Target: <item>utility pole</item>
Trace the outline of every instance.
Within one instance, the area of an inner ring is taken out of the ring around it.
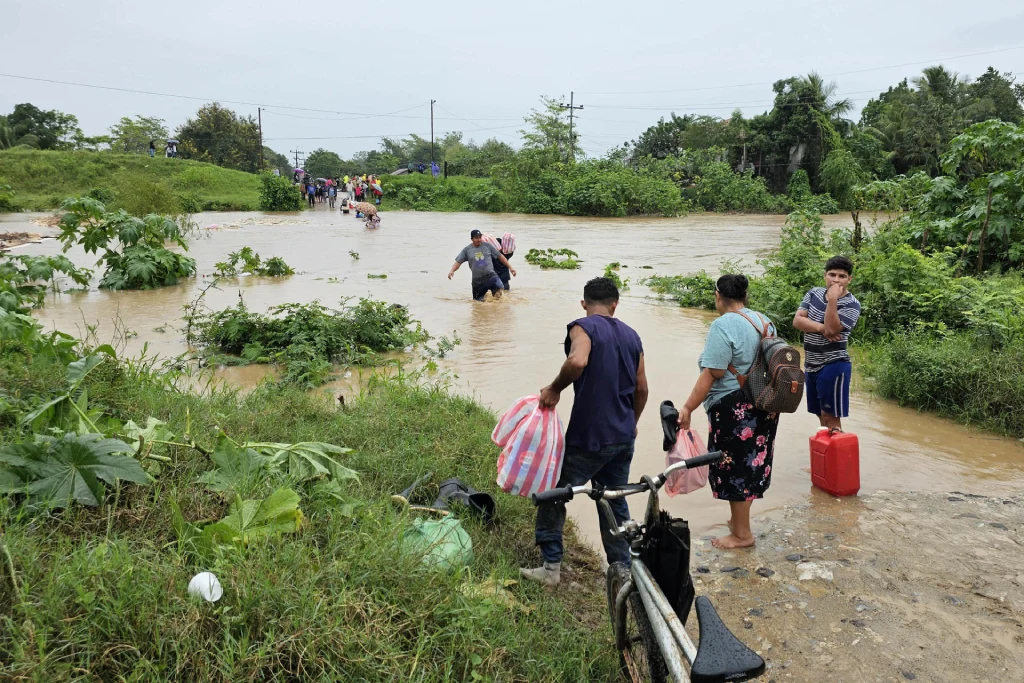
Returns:
[[[432,167],[434,162],[434,153],[435,148],[434,143],[434,105],[436,100],[431,99],[430,103],[431,111],[431,161]]]
[[[259,150],[260,164],[261,172],[265,170],[264,158],[263,149],[262,126],[261,119],[261,108],[258,107],[258,115],[259,137]]]
[[[299,155],[304,153],[300,151],[291,150],[289,151],[295,155],[295,168],[301,168],[299,164]]]
[[[570,96],[570,104],[566,105],[562,103],[558,105],[560,108],[569,110],[569,157],[570,161],[575,161],[574,152],[573,125],[574,114],[575,110],[582,110],[584,105],[574,106],[574,92],[571,91]]]

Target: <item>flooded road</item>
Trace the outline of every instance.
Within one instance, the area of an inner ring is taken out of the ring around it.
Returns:
[[[711,314],[686,310],[658,300],[636,281],[653,273],[666,275],[716,270],[723,259],[740,259],[754,270],[754,259],[777,244],[783,216],[699,215],[675,219],[591,219],[545,216],[387,212],[381,230],[368,232],[356,218],[322,208],[296,215],[204,214],[195,217],[200,226],[218,225],[190,245],[200,274],[209,275],[227,253],[248,245],[265,257],[282,256],[299,274],[284,279],[244,278],[226,281],[206,295],[206,304],[215,310],[235,304],[240,294],[253,311],[288,302],[320,301],[329,306],[346,296],[369,296],[406,305],[435,337],[456,333],[463,341],[440,365],[454,375],[455,386],[499,412],[522,395],[535,394],[555,377],[562,361],[566,323],[583,314],[579,302],[584,284],[615,260],[625,265],[619,275],[631,281],[616,315],[636,329],[644,343],[651,392],[649,406],[642,419],[631,476],[660,471],[664,463],[657,406],[662,400],[685,401],[697,376],[697,363]],[[969,430],[943,420],[906,409],[856,390],[847,429],[860,435],[862,490],[964,491],[990,495],[1018,492],[1024,484],[1024,447],[1016,441]],[[99,340],[110,341],[116,315],[136,336],[128,340],[128,353],[136,353],[148,342],[150,351],[173,356],[183,351],[181,309],[211,280],[201,277],[180,286],[151,291],[66,293],[50,300],[37,316],[47,326],[81,334],[87,325],[98,325]],[[479,305],[470,300],[470,275],[464,267],[448,282],[447,271],[473,228],[496,234],[515,232],[519,251],[511,263],[519,270],[509,297]],[[772,485],[765,500],[754,505],[755,514],[822,497],[811,495],[807,438],[818,428],[814,417],[802,412],[782,418],[777,441]],[[708,489],[663,502],[671,512],[686,517],[700,531],[725,521],[727,506],[711,499]],[[565,247],[580,253],[584,268],[576,271],[543,271],[522,260],[529,248]],[[597,538],[593,504],[576,500],[570,507],[587,536]],[[0,231],[48,232],[21,215],[0,217]],[[259,380],[264,368],[227,369],[222,375],[242,384]],[[56,254],[61,246],[53,240],[20,248],[17,253]],[[568,420],[573,392],[565,391],[558,412]],[[702,410],[694,415],[694,427],[706,434],[707,422]],[[78,264],[92,266],[92,258],[73,251],[68,255]],[[830,225],[846,225],[848,216],[827,217]],[[387,274],[387,279],[368,279],[367,274]]]

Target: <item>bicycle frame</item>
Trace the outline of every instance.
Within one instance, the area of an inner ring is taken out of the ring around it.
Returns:
[[[698,596],[696,604],[701,640],[699,649],[687,632],[683,622],[641,558],[647,536],[660,518],[659,492],[670,474],[683,469],[716,462],[724,456],[721,452],[713,452],[672,465],[659,475],[642,477],[642,482],[609,489],[593,489],[587,486],[568,486],[532,495],[534,503],[571,501],[575,495],[586,494],[597,502],[599,513],[612,537],[629,540],[631,558],[629,576],[618,590],[611,606],[617,649],[622,653],[631,676],[636,679],[639,672],[636,662],[630,661],[630,649],[626,640],[626,621],[629,608],[627,602],[634,591],[638,594],[666,668],[676,683],[690,683],[695,662],[699,665],[701,680],[746,680],[762,675],[765,667],[763,659],[739,641],[722,622],[707,599]],[[636,494],[649,492],[648,502],[643,526],[628,518],[619,526],[608,501]],[[704,640],[711,637],[717,628],[715,640]]]
[[[691,666],[696,656],[697,648],[683,626],[679,618],[641,560],[634,553],[631,563],[631,580],[624,585],[616,597],[615,606],[615,619],[624,625],[626,614],[626,601],[631,593],[635,590],[639,593],[665,662],[673,677],[680,683],[687,683],[690,679],[683,662],[684,658]],[[625,629],[615,629],[619,633],[623,633]]]

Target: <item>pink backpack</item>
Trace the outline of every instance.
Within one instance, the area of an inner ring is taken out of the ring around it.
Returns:
[[[709,467],[705,465],[694,469],[687,469],[673,473],[668,478],[664,487],[670,497],[680,494],[686,494],[698,490],[707,484]],[[698,435],[693,429],[679,430],[674,446],[666,453],[666,468],[678,462],[708,453],[706,446]]]
[[[564,453],[564,432],[561,420],[554,409],[541,409],[538,395],[519,398],[500,418],[492,434],[492,441],[503,449],[497,462],[497,483],[504,492],[526,497],[555,487],[559,479]]]

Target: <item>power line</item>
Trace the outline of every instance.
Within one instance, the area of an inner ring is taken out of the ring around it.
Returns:
[[[97,89],[182,99],[231,104],[255,107],[284,109],[313,112],[351,115],[362,118],[385,117],[392,114],[368,114],[361,112],[351,112],[262,103],[239,101],[215,98],[156,92],[119,87],[88,84],[59,80],[0,73],[0,77]]]
[[[822,77],[830,77],[877,71],[931,63],[999,53],[1024,49],[1024,44],[1011,47],[934,59],[875,67],[826,74]],[[682,92],[692,92],[771,85],[774,82],[761,82],[682,89],[645,91],[611,92],[600,93],[586,92],[581,94],[592,96],[608,96],[675,93]]]

